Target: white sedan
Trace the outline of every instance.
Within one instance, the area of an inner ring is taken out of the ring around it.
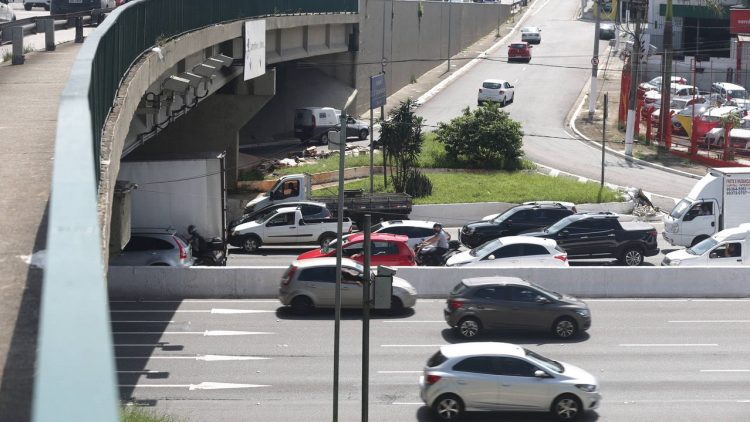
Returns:
[[[477,104],[480,106],[486,102],[496,102],[503,106],[514,101],[514,86],[507,81],[495,79],[488,79],[483,82],[481,88],[479,88]]]
[[[539,27],[535,27],[531,26],[532,27],[525,27],[521,28],[521,40],[530,44],[541,44],[541,30]]]
[[[467,267],[568,267],[567,253],[557,245],[556,240],[524,236],[507,236],[486,243],[476,248],[453,255],[448,260],[445,266],[454,267],[458,266]]]

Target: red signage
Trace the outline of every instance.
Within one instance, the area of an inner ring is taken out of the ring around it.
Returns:
[[[730,8],[730,33],[735,34],[750,34],[750,9],[744,9]]]

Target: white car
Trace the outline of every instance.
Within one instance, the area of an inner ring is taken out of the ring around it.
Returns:
[[[419,381],[421,400],[432,408],[438,420],[454,420],[459,418],[467,411],[507,411],[550,412],[560,420],[574,420],[585,412],[597,408],[601,400],[598,383],[595,377],[584,370],[570,364],[550,359],[518,345],[493,342],[470,342],[441,346],[439,351],[429,358]]]
[[[654,78],[647,82],[642,83],[639,85],[642,89],[649,90],[661,90],[661,85],[662,77],[660,76]],[[687,84],[687,80],[683,77],[677,76],[671,76],[671,84]]]
[[[750,116],[746,116],[741,119],[739,127],[732,128],[730,131],[731,145],[736,149],[743,150],[747,150],[750,145]],[[712,129],[705,135],[706,143],[718,147],[723,147],[724,139],[724,128],[720,126]]]
[[[486,102],[496,102],[503,106],[509,103],[512,103],[514,99],[514,86],[507,81],[496,79],[488,79],[483,82],[481,88],[479,88],[477,103],[480,106]]]
[[[16,20],[15,14],[13,10],[9,5],[7,0],[0,0],[0,23],[12,22]]]
[[[747,240],[750,235],[750,224],[743,224],[736,228],[723,230],[689,248],[671,252],[664,257],[661,266],[744,266],[750,264],[750,255],[747,249]]]
[[[409,238],[407,243],[412,250],[418,244],[427,238],[434,235],[433,226],[437,223],[432,221],[410,220],[392,220],[379,223],[371,227],[371,233],[382,233],[399,235],[403,235]]]
[[[521,40],[530,44],[541,44],[541,29],[537,27],[529,26],[531,27],[525,27],[521,28]]]
[[[550,239],[522,236],[506,236],[486,243],[476,248],[458,253],[450,257],[445,266],[454,267],[458,266],[465,267],[565,267],[569,266],[566,252],[558,246],[555,240]]]

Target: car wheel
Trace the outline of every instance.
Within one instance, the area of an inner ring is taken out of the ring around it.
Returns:
[[[500,103],[500,106],[501,108],[506,106],[507,104],[507,102],[505,98],[503,98]]]
[[[24,3],[24,8],[26,11],[30,11],[32,8],[33,7],[31,3],[26,3],[25,5]]]
[[[476,337],[480,333],[481,329],[481,323],[476,318],[468,317],[461,320],[456,327],[458,332],[460,336],[467,339],[471,339]]]
[[[568,317],[564,317],[557,319],[553,325],[553,334],[557,337],[562,339],[566,339],[574,337],[578,333],[576,322],[572,319]]]
[[[433,404],[433,410],[438,418],[441,420],[457,420],[462,414],[464,409],[464,405],[459,397],[452,394],[447,394],[439,397]]]
[[[510,99],[510,103],[513,103],[514,101],[514,93],[513,93]]]
[[[644,258],[643,253],[640,248],[636,247],[628,247],[624,249],[624,250],[620,258],[621,263],[627,266],[640,266],[643,262]]]
[[[551,411],[558,420],[567,421],[571,421],[577,419],[582,412],[582,405],[580,400],[576,397],[572,395],[562,395],[555,399],[552,405]]]
[[[403,312],[404,309],[402,301],[397,297],[392,295],[391,300],[391,304],[389,309],[388,312],[389,315],[397,315]]]
[[[329,142],[328,134],[326,133],[325,133],[321,135],[320,142],[323,145],[327,145]]]
[[[291,302],[291,308],[293,313],[299,315],[305,315],[310,313],[314,309],[314,305],[312,301],[309,297],[305,296],[296,296]]]
[[[326,246],[331,242],[335,240],[336,240],[336,236],[332,233],[324,233],[324,234],[320,236],[318,242],[321,247],[325,247]]]
[[[692,247],[699,243],[708,238],[708,236],[702,235],[704,236],[699,236],[693,239],[691,246]]]
[[[242,249],[246,252],[251,253],[256,251],[260,246],[260,241],[255,235],[251,235],[245,237],[242,242]]]
[[[361,129],[359,133],[359,138],[360,140],[364,140],[368,138],[369,132],[367,129]]]

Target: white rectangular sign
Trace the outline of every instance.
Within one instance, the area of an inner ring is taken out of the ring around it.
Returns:
[[[266,25],[265,20],[254,20],[245,22],[245,57],[244,80],[249,80],[255,78],[264,74],[266,66]]]

